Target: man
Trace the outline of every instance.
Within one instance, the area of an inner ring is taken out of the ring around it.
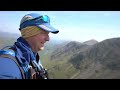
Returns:
[[[39,62],[39,58],[38,51],[43,50],[44,48],[44,44],[48,41],[50,40],[49,35],[50,32],[56,34],[60,31],[54,28],[50,25],[50,18],[46,15],[42,15],[35,13],[31,13],[26,15],[22,18],[22,19],[20,23],[20,27],[19,29],[21,33],[21,37],[19,37],[12,47],[8,48],[7,50],[3,49],[2,50],[2,54],[0,56],[0,79],[46,79],[48,78],[47,75],[46,71]]]

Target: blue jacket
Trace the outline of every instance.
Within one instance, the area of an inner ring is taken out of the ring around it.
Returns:
[[[6,58],[0,57],[0,79],[22,79],[22,76],[19,68],[16,63],[12,60],[11,60],[8,58]],[[15,43],[14,42],[13,48],[17,49],[16,50],[15,54],[18,59],[20,63],[28,63],[29,65],[30,61],[31,60],[36,60],[36,56],[37,54],[33,52],[32,52],[31,48],[27,42],[26,42],[24,38],[20,37],[19,37]]]

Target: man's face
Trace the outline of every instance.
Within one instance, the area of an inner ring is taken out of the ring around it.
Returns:
[[[42,50],[44,49],[44,45],[46,41],[49,41],[49,32],[43,31],[41,33],[35,36],[35,40],[36,40],[35,44],[37,49],[39,50],[37,51]]]

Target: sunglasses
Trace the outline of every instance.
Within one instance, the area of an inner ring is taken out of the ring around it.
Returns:
[[[50,23],[50,18],[46,15],[42,15],[44,16],[40,16],[36,18],[35,18],[31,20],[42,20],[43,22]]]
[[[35,17],[37,18],[31,19],[26,21],[21,24],[19,29],[20,31],[22,27],[23,28],[27,26],[39,25],[41,23],[50,23],[50,18],[46,15],[42,15],[44,16]]]

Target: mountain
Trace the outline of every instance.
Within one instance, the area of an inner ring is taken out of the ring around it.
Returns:
[[[120,52],[120,38],[114,38],[110,39],[107,39],[103,41],[92,44],[93,45],[89,44],[72,41],[68,43],[63,46],[57,48],[53,50],[51,54],[47,54],[42,57],[43,63],[46,68],[48,68],[48,72],[51,78],[60,79],[103,79],[112,78],[112,79],[116,78],[120,78],[120,55],[119,50]]]
[[[58,60],[56,59],[60,60],[58,59],[62,60],[66,57],[68,56],[69,57],[73,55],[75,53],[81,52],[87,49],[89,46],[85,44],[75,41],[72,41],[68,43],[63,46],[57,48],[52,52],[53,54],[51,56],[51,60]]]
[[[86,51],[83,53],[79,53],[72,58],[71,59],[70,61],[74,66],[75,67],[80,70],[79,73],[73,75],[71,78],[95,78],[93,79],[98,78],[104,79],[107,78],[113,79],[116,78],[120,78],[120,52],[119,54],[120,48],[120,38],[113,38],[111,39],[107,39],[99,43],[94,45]]]
[[[50,76],[50,78],[61,79],[65,79],[69,78],[73,75],[75,74],[73,73],[77,73],[78,70],[75,68],[69,60],[73,57],[75,56],[73,55],[80,53],[78,52],[83,52],[87,50],[87,49],[91,47],[91,45],[87,45],[76,41],[70,41],[61,45],[61,44],[57,46],[55,46],[55,49],[53,46],[54,50],[50,53],[47,53],[43,55],[41,55],[41,60],[43,64],[48,70],[48,72]]]
[[[98,43],[99,42],[93,39],[89,40],[82,43],[89,45],[93,45]]]

